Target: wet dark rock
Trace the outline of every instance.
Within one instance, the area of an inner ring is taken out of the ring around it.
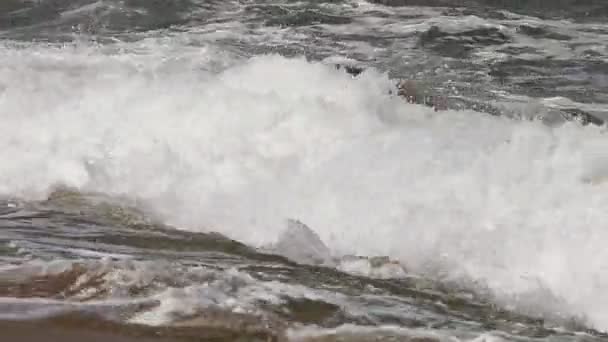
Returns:
[[[356,77],[357,76],[361,74],[364,70],[364,68],[356,66],[336,64],[335,66],[338,70],[342,69],[349,74]]]
[[[422,104],[436,109],[437,110],[447,110],[447,100],[443,97],[424,91],[420,88],[416,82],[409,80],[402,80],[396,84],[396,94],[405,99],[408,103],[417,104]],[[349,65],[335,64],[336,69],[343,70],[354,77],[359,76],[365,69],[362,67]]]
[[[440,110],[444,110],[448,109],[447,100],[445,97],[439,96],[435,94],[431,93],[420,88],[416,82],[409,80],[401,80],[397,85],[397,94],[405,99],[408,103],[417,104],[421,104],[433,108],[437,111]]]
[[[437,111],[450,109],[459,110],[470,110],[498,116],[503,114],[503,109],[495,106],[487,102],[469,100],[462,98],[448,98],[423,89],[417,82],[410,80],[402,80],[396,84],[396,94],[412,104],[421,104],[433,108]],[[602,125],[606,122],[597,116],[577,108],[560,109],[561,116],[568,121],[577,121],[584,125],[592,124],[595,125]],[[492,67],[487,74],[503,84],[509,80],[509,68]],[[555,81],[550,78],[547,85],[541,87],[539,91],[534,91],[539,87],[534,83],[519,82],[518,84],[524,84],[524,88],[532,92],[531,95],[535,95],[541,97],[547,96],[545,89],[550,89],[550,83]],[[365,70],[361,67],[336,64],[336,69],[342,69],[355,77]],[[601,72],[608,72],[608,63],[600,62],[595,62],[587,66],[588,71]],[[538,61],[525,61],[534,66],[540,66],[542,63]],[[533,82],[542,82],[542,78],[538,78]]]
[[[504,114],[503,109],[495,106],[488,102],[477,101],[469,99],[461,98],[451,98],[449,102],[449,108],[456,110],[469,110],[488,114],[498,116]]]
[[[566,119],[570,121],[577,121],[584,125],[588,125],[591,124],[599,126],[603,125],[605,122],[604,120],[590,113],[584,111],[578,108],[568,108],[564,109],[560,109]]]

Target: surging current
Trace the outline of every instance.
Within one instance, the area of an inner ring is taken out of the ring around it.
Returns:
[[[589,2],[586,7],[565,1],[551,8],[484,1],[417,1],[250,1],[228,2],[182,1],[14,1],[0,5],[0,297],[0,319],[38,319],[85,308],[113,321],[149,325],[196,325],[196,318],[214,312],[222,319],[265,319],[272,332],[283,332],[291,340],[334,336],[427,336],[441,340],[520,339],[600,341],[608,326],[608,142],[604,122],[608,117],[608,28],[605,4]],[[449,110],[437,112],[394,95],[398,79],[415,80],[422,91],[447,97]],[[365,70],[355,78],[335,64],[358,66]]]

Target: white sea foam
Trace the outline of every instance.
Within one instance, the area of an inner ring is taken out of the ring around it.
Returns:
[[[468,112],[440,112],[405,103],[386,94],[393,83],[384,75],[370,70],[356,79],[336,69],[300,59],[266,56],[254,58],[218,73],[203,66],[219,62],[226,56],[189,51],[182,59],[173,59],[180,51],[173,50],[155,54],[145,53],[145,41],[138,52],[113,54],[100,48],[0,47],[0,194],[11,197],[42,198],[57,184],[146,200],[169,222],[189,230],[215,230],[252,245],[275,243],[287,218],[297,218],[311,227],[334,254],[387,255],[402,262],[407,268],[422,272],[439,267],[453,276],[463,275],[482,281],[516,306],[530,304],[529,294],[541,289],[562,300],[557,308],[566,315],[584,314],[596,328],[608,329],[608,311],[603,304],[608,301],[608,232],[605,228],[608,217],[608,156],[602,152],[608,143],[600,128],[583,128],[574,123],[552,128],[536,122],[518,121]],[[533,304],[539,309],[556,310],[549,300]]]

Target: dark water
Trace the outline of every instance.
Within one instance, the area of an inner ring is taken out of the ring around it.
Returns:
[[[49,324],[49,331],[57,324],[90,326],[89,331],[95,331],[107,323],[90,323],[91,315],[112,322],[155,318],[163,315],[177,328],[183,325],[185,330],[174,338],[191,333],[188,329],[206,329],[202,336],[217,334],[208,329],[218,329],[217,336],[230,336],[226,331],[232,331],[242,338],[256,339],[255,334],[269,338],[314,340],[314,334],[303,327],[312,326],[327,339],[398,340],[428,335],[429,341],[447,339],[451,336],[467,340],[488,333],[507,340],[600,341],[607,337],[589,329],[572,318],[556,316],[547,321],[543,318],[519,314],[493,305],[491,295],[471,284],[467,286],[410,275],[384,279],[344,273],[333,268],[295,263],[281,256],[261,252],[217,234],[180,232],[171,227],[152,222],[146,216],[126,205],[115,207],[99,197],[87,197],[59,190],[47,201],[27,204],[15,202],[3,203],[4,210],[1,217],[3,271],[0,278],[0,296],[13,300],[0,302],[3,318],[36,319],[49,316],[58,318],[38,324]],[[388,259],[362,259],[375,267],[385,267]],[[163,313],[166,301],[179,300],[179,305]],[[348,326],[368,329],[321,330]],[[46,298],[44,302],[28,301],[29,298]],[[147,315],[155,311],[157,316]]]
[[[220,39],[223,45],[246,55],[275,52],[288,56],[304,55],[316,60],[339,54],[353,59],[365,67],[376,67],[389,72],[396,78],[417,79],[435,92],[452,97],[451,106],[457,108],[482,108],[493,113],[512,112],[502,104],[503,97],[495,93],[505,90],[512,94],[529,96],[533,98],[564,97],[576,102],[594,106],[565,105],[560,116],[570,117],[573,112],[585,120],[597,122],[605,118],[608,82],[606,56],[608,6],[603,1],[522,1],[440,0],[432,1],[398,0],[370,1],[376,7],[343,1],[279,2],[246,1],[229,2],[177,0],[173,1],[91,1],[11,1],[3,3],[0,13],[0,25],[4,37],[28,41],[54,41],[63,42],[86,39],[107,43],[108,39],[131,40],[145,37],[153,32],[228,27],[237,21],[242,24],[239,38]],[[285,28],[284,34],[292,37],[281,41],[279,36],[265,40],[266,28]],[[434,15],[443,15],[460,28],[449,29],[430,20]],[[386,25],[423,24],[403,31]],[[360,43],[371,46],[367,51],[358,51],[353,46]],[[431,6],[429,11],[417,13],[420,6]],[[361,25],[373,18],[375,25]],[[472,16],[480,19],[474,25],[470,20]],[[403,58],[411,60],[405,66]],[[511,115],[523,115],[517,111]]]

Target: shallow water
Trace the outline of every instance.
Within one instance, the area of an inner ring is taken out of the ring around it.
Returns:
[[[64,191],[54,193],[51,200],[33,204],[8,203],[2,216],[4,265],[0,274],[1,320],[33,321],[48,326],[50,330],[60,327],[87,335],[103,332],[102,327],[117,321],[135,325],[123,328],[128,339],[130,329],[139,329],[144,336],[155,336],[156,327],[174,327],[164,332],[178,339],[181,335],[217,329],[217,333],[251,338],[255,335],[294,340],[341,339],[382,340],[427,337],[431,340],[472,339],[487,335],[508,340],[600,340],[605,337],[568,318],[556,317],[551,320],[523,315],[493,305],[491,294],[479,288],[405,273],[402,265],[380,258],[340,258],[334,267],[298,264],[268,252],[256,251],[240,243],[212,234],[181,232],[169,227],[147,221],[136,210],[109,205],[98,196],[85,196]]]

